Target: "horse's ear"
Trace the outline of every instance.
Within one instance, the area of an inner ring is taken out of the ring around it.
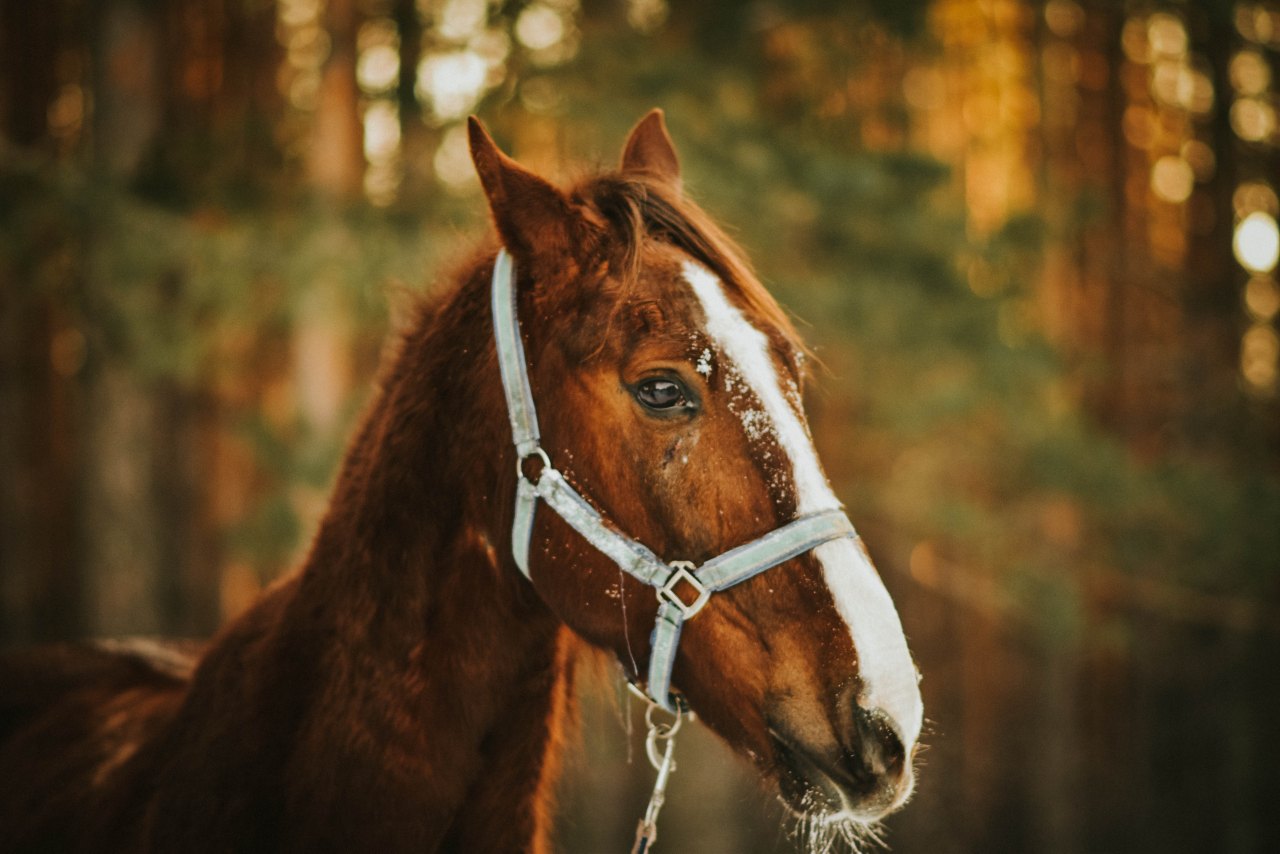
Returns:
[[[493,218],[503,242],[518,260],[533,261],[536,267],[541,261],[554,262],[575,251],[577,234],[583,224],[581,217],[568,198],[548,182],[522,167],[499,149],[478,119],[473,116],[467,120],[472,159],[487,197]]]
[[[655,107],[631,131],[623,151],[621,167],[622,171],[642,173],[659,180],[678,193],[681,189],[680,165],[673,143],[666,129],[663,111]]]

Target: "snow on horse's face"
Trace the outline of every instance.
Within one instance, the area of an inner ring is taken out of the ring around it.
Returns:
[[[499,232],[520,269],[519,304],[544,446],[570,482],[591,499],[609,522],[666,559],[700,563],[807,514],[840,507],[819,464],[802,407],[803,353],[789,321],[713,224],[682,196],[676,156],[657,113],[640,122],[626,145],[621,170],[563,193],[501,154],[483,132],[473,134],[473,151]],[[859,540],[847,538],[827,542],[716,596],[683,629],[672,682],[707,724],[775,780],[792,808],[833,827],[872,821],[905,802],[914,784],[910,760],[922,727],[922,708],[915,669],[893,604]],[[625,574],[552,513],[538,513],[530,561],[533,586],[561,619],[591,643],[611,650],[632,675],[643,675],[657,603],[652,589]]]

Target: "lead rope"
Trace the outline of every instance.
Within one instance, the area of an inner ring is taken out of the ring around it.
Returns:
[[[657,773],[653,790],[644,814],[637,827],[636,835],[631,854],[649,854],[657,840],[657,819],[665,800],[665,794],[670,775],[677,769],[674,760],[675,736],[684,720],[684,714],[677,704],[674,712],[675,718],[669,723],[656,723],[653,718],[654,712],[663,708],[631,685],[633,693],[645,700],[647,704],[645,718],[647,733],[645,744],[647,757]],[[665,742],[660,755],[658,742]]]

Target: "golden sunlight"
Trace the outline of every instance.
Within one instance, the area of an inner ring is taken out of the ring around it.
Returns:
[[[1247,310],[1254,320],[1261,322],[1268,322],[1274,319],[1280,311],[1280,287],[1274,279],[1268,276],[1255,276],[1247,283],[1244,294],[1244,300]]]
[[[442,119],[455,119],[464,115],[472,109],[484,91],[488,74],[488,65],[482,57],[468,50],[429,55],[418,65],[417,80],[418,95],[429,101],[433,112]]]
[[[1240,264],[1248,270],[1255,273],[1267,273],[1274,269],[1280,256],[1280,230],[1275,219],[1271,214],[1261,211],[1256,211],[1246,216],[1236,227],[1233,240],[1233,247],[1235,255]]]
[[[1250,391],[1267,395],[1274,393],[1277,383],[1277,367],[1280,360],[1280,339],[1270,324],[1258,323],[1250,327],[1243,337],[1241,349],[1241,373]]]
[[[1151,188],[1157,197],[1167,202],[1178,204],[1186,201],[1191,195],[1194,189],[1195,175],[1191,165],[1182,157],[1175,155],[1168,155],[1160,158],[1153,164],[1151,175]]]

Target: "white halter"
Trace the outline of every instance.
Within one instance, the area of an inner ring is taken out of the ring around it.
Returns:
[[[663,562],[649,548],[613,529],[552,464],[541,443],[517,315],[516,273],[512,259],[504,249],[497,254],[492,277],[492,307],[496,348],[517,458],[517,488],[511,547],[516,564],[528,578],[528,555],[536,505],[539,497],[570,526],[627,573],[656,589],[659,604],[652,638],[646,692],[653,701],[672,712],[680,701],[671,694],[670,683],[682,626],[705,606],[712,593],[724,590],[829,541],[845,537],[856,538],[855,530],[842,510],[835,509],[803,516],[761,537],[723,553],[698,567],[687,561]],[[539,457],[543,465],[535,484],[526,476],[523,465],[530,457]],[[683,582],[697,597],[687,605],[675,591]]]

